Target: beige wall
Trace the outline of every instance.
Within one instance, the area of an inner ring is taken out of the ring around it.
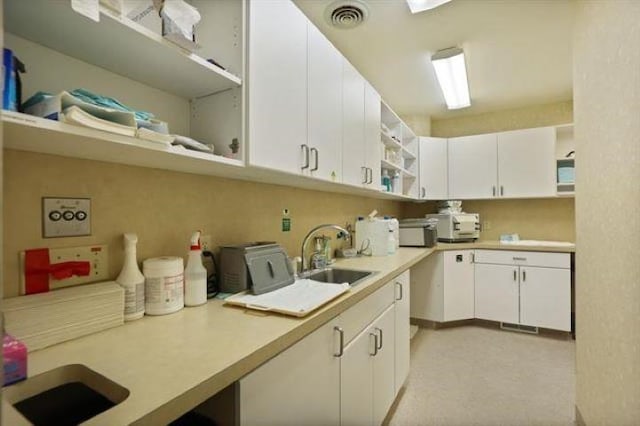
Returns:
[[[480,213],[483,226],[489,224],[482,233],[481,238],[485,240],[497,240],[502,233],[519,233],[521,238],[564,241],[575,241],[574,199],[528,199],[526,200],[500,200],[466,201],[462,204],[466,212]],[[553,125],[563,124],[572,122],[572,101],[559,103],[486,113],[476,115],[455,117],[450,119],[432,120],[431,125],[432,136],[441,137],[451,137]],[[436,209],[434,205],[422,206],[418,204],[404,208],[403,214],[415,217]]]
[[[431,121],[431,136],[440,137],[452,137],[529,128],[564,124],[573,122],[573,110],[572,101],[535,106],[492,112],[474,115],[456,117]]]
[[[18,295],[18,252],[30,248],[75,246],[105,243],[109,245],[110,275],[115,279],[122,265],[121,235],[125,232],[137,232],[139,237],[138,260],[161,255],[186,255],[191,231],[198,229],[212,236],[215,246],[259,240],[276,240],[284,246],[290,256],[298,255],[302,239],[308,230],[321,223],[351,224],[356,216],[366,214],[375,208],[382,214],[400,215],[400,203],[339,194],[311,191],[294,188],[142,168],[39,154],[5,150],[4,209],[4,290],[7,297]],[[92,201],[92,236],[56,239],[41,239],[41,196],[67,196],[90,197]],[[284,207],[291,211],[292,232],[281,232],[281,218]]]
[[[576,202],[577,223],[576,286],[577,334],[576,338],[577,378],[577,407],[587,425],[640,425],[640,235],[640,185],[640,1],[578,1],[574,41],[575,138],[579,150],[576,183],[579,190]]]
[[[570,198],[560,199],[520,200],[463,201],[463,208],[465,212],[479,213],[483,228],[480,240],[498,240],[501,234],[511,233],[518,233],[522,239],[550,240],[561,241],[575,241],[574,199]],[[436,213],[436,203],[407,203],[403,206],[402,213],[403,217],[421,217],[428,213]]]

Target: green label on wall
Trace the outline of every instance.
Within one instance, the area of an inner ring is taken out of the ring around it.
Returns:
[[[283,217],[282,220],[282,231],[285,232],[289,232],[291,229],[291,219],[287,217]]]

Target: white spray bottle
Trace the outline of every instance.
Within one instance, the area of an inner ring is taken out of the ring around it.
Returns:
[[[186,306],[198,306],[207,302],[207,270],[203,265],[201,255],[202,253],[200,243],[200,230],[192,233],[190,251],[188,257],[188,261],[184,273],[185,284],[184,291],[184,301]]]
[[[136,247],[138,240],[137,234],[131,233],[125,233],[124,238],[125,257],[123,268],[115,281],[125,289],[125,310],[124,315],[125,321],[130,321],[141,318],[145,312],[145,298],[144,289],[145,279],[138,266],[136,256]]]

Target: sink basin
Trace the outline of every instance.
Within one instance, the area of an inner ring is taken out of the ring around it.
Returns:
[[[34,425],[77,425],[113,407],[126,399],[129,394],[128,390],[85,366],[80,364],[73,364],[60,367],[32,377],[24,381],[3,389],[3,397],[19,412]]]
[[[326,268],[324,269],[310,272],[305,278],[311,279],[316,281],[328,283],[347,283],[352,287],[361,283],[366,278],[374,274],[374,272],[334,268]]]

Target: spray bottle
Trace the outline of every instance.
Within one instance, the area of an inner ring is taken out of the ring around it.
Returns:
[[[189,255],[187,265],[184,272],[185,284],[185,288],[184,301],[186,306],[198,306],[207,302],[207,270],[203,265],[201,256],[202,252],[200,244],[200,231],[196,231],[192,235]]]
[[[125,289],[125,310],[124,315],[125,321],[130,321],[141,318],[145,312],[145,296],[144,291],[145,279],[138,266],[136,256],[136,247],[138,240],[137,234],[131,233],[125,233],[124,238],[125,257],[123,268],[115,281]]]

